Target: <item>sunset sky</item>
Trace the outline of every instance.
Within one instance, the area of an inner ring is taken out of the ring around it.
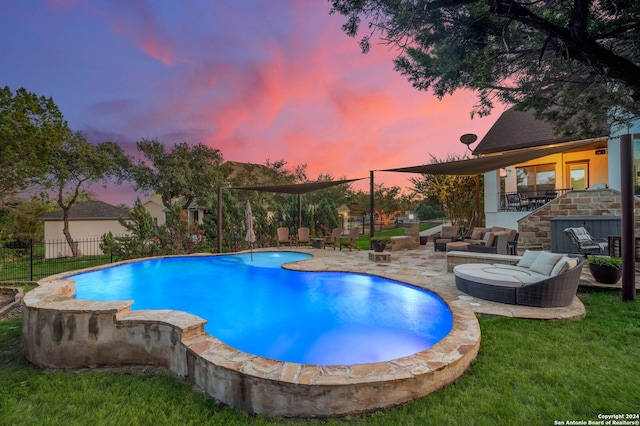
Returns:
[[[394,50],[379,43],[366,55],[361,54],[356,39],[348,38],[341,29],[344,17],[329,15],[330,3],[323,1],[287,0],[187,1],[164,0],[5,0],[0,3],[0,84],[15,90],[21,87],[54,99],[73,130],[85,131],[92,142],[117,141],[129,154],[135,154],[135,141],[154,138],[169,146],[179,142],[204,143],[222,151],[225,160],[258,163],[285,159],[290,167],[306,162],[310,180],[322,173],[348,178],[367,177],[370,170],[416,165],[428,162],[430,153],[442,159],[449,153],[463,153],[466,149],[459,141],[460,134],[475,133],[482,138],[504,109],[498,106],[490,117],[470,120],[470,112],[477,99],[472,92],[459,92],[440,101],[430,93],[416,91],[404,77],[393,70]],[[99,194],[103,202],[132,204],[136,194],[124,186]],[[378,173],[375,180],[390,185],[407,186],[408,174]]]

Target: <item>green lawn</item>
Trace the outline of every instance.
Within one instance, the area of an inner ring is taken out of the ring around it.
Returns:
[[[0,271],[0,281],[31,281],[31,277],[35,281],[48,276],[63,272],[81,269],[111,263],[111,255],[100,255],[98,256],[85,256],[73,258],[35,259],[33,262],[33,270],[30,264],[30,257],[26,256],[4,264]]]
[[[400,227],[394,228],[374,232],[374,237],[385,237],[400,236],[404,235],[404,228]],[[367,234],[361,234],[357,241],[356,240],[356,245],[362,249],[366,250],[370,250],[370,236],[367,229]],[[420,224],[420,232],[431,228],[437,226],[435,223],[430,224]]]
[[[87,371],[79,373],[39,370],[25,361],[22,354],[21,319],[0,320],[0,425],[146,424],[277,425],[281,424],[304,425],[553,425],[554,421],[581,420],[598,420],[598,414],[640,413],[640,302],[622,302],[620,291],[594,292],[579,293],[587,309],[587,317],[579,321],[547,321],[494,317],[479,317],[483,339],[476,363],[457,382],[431,395],[388,411],[337,419],[321,420],[276,419],[248,415],[221,405],[170,375],[142,371],[123,373]]]

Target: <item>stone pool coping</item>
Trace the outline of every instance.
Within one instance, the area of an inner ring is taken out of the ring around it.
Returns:
[[[177,375],[186,378],[214,398],[237,409],[272,416],[299,417],[330,417],[372,411],[404,403],[429,394],[451,383],[461,376],[477,356],[481,339],[478,321],[471,310],[461,308],[451,297],[441,295],[453,313],[453,328],[445,338],[428,350],[386,362],[335,366],[320,366],[278,361],[245,353],[227,345],[204,331],[205,320],[185,312],[166,310],[131,310],[132,301],[100,302],[74,299],[75,282],[67,277],[79,271],[49,277],[39,281],[39,287],[24,295],[23,338],[26,358],[36,365],[47,368],[72,369],[88,367],[151,364],[164,366]],[[345,270],[339,265],[332,269],[326,259],[331,253],[309,250],[295,250],[315,255],[311,259],[285,264],[289,269],[312,271]],[[422,273],[391,278],[439,293],[426,282]],[[111,264],[84,270],[95,270],[118,265]],[[191,256],[215,256],[210,253]],[[117,264],[144,260],[137,259]],[[375,275],[385,276],[370,270]]]

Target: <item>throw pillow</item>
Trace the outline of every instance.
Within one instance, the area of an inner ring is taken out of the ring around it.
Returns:
[[[483,236],[483,231],[481,230],[474,230],[472,233],[470,238],[476,240],[481,240]]]
[[[517,264],[517,266],[528,268],[531,266],[538,256],[543,251],[526,250],[521,259]]]
[[[487,246],[488,247],[493,245],[495,241],[495,234],[492,232],[488,232],[486,236],[485,234],[485,242],[486,240],[485,246]]]
[[[568,260],[570,260],[570,258],[566,256],[563,256],[556,264],[553,268],[550,274],[552,276],[556,276],[568,269]]]
[[[532,271],[537,272],[541,274],[549,276],[551,273],[554,267],[563,256],[562,254],[558,254],[546,252],[543,251],[538,255],[533,263],[529,268]]]

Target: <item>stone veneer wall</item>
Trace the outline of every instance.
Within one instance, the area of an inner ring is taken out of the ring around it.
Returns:
[[[621,216],[621,193],[613,189],[598,190],[570,191],[544,205],[518,221],[519,235],[518,248],[520,252],[528,248],[541,248],[547,250],[551,250],[551,219],[560,216]],[[640,200],[636,196],[635,205],[635,234],[640,237],[640,223],[637,218],[640,211]]]

